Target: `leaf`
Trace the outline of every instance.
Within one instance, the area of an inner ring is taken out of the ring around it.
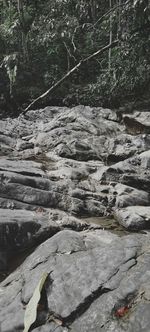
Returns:
[[[23,332],[28,332],[32,324],[36,321],[37,313],[37,309],[39,301],[41,296],[41,292],[48,275],[49,274],[45,272],[41,277],[39,282],[36,288],[35,289],[33,294],[31,298],[26,307],[24,319],[24,328]]]

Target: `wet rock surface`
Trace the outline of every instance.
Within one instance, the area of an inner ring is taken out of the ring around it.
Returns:
[[[43,273],[47,271],[48,277],[44,286],[44,295],[42,305],[38,307],[36,323],[30,329],[34,331],[85,332],[113,332],[133,331],[140,332],[149,332],[150,287],[149,280],[150,252],[149,248],[150,238],[150,198],[150,155],[149,112],[135,112],[124,115],[120,123],[116,112],[107,109],[79,106],[72,108],[47,107],[41,110],[29,111],[15,119],[0,120],[0,268],[1,272],[0,295],[0,332],[12,332],[23,331],[25,309]]]

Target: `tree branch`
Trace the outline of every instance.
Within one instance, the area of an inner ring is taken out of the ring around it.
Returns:
[[[48,95],[52,92],[64,82],[68,77],[72,75],[72,73],[76,71],[81,65],[81,64],[86,62],[90,60],[100,54],[109,49],[114,47],[118,44],[119,40],[115,40],[115,41],[110,44],[109,44],[104,47],[93,53],[89,56],[80,61],[80,62],[69,71],[58,81],[52,86],[44,93],[32,101],[22,113],[25,114],[34,104]]]
[[[94,27],[99,23],[102,21],[103,21],[103,19],[109,15],[114,11],[120,7],[127,5],[130,1],[131,0],[129,0],[124,3],[119,4],[115,6],[110,9],[96,21],[93,25],[93,27]]]
[[[79,25],[76,27],[72,36],[72,44],[75,52],[76,50],[76,46],[74,42],[75,35],[77,31],[79,28],[83,28],[84,26],[88,26],[92,28],[93,29],[95,28],[97,24],[103,22],[104,19],[117,9],[126,5],[129,3],[130,3],[131,0],[127,0],[125,3],[121,3],[117,5],[116,5],[110,9],[97,20],[94,24],[90,23],[84,23],[81,25]]]

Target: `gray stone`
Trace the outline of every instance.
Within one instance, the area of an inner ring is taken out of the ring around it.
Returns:
[[[28,149],[34,148],[34,144],[31,142],[24,141],[20,139],[18,140],[17,141],[16,147],[15,147],[17,151]]]
[[[35,332],[55,332],[53,331],[62,332],[67,332],[69,331],[68,328],[59,326],[59,325],[53,322],[51,323],[52,322],[48,322],[48,323],[43,326],[43,325],[40,327],[38,327],[32,330]]]
[[[127,186],[120,183],[116,184],[113,189],[113,194],[116,195],[116,199],[115,208],[120,208],[128,206],[143,205],[149,205],[149,194],[146,192],[142,190],[138,190],[133,188],[134,187]]]
[[[37,312],[37,320],[31,329],[36,331],[85,332],[142,332],[149,332],[150,321],[149,314],[150,289],[149,276],[150,256],[149,247],[150,235],[149,230],[150,156],[149,113],[135,112],[131,114],[122,114],[124,121],[120,121],[117,112],[107,109],[79,105],[73,108],[49,107],[38,110],[31,110],[15,119],[0,120],[0,256],[1,281],[0,285],[0,332],[22,332],[25,307],[44,271],[49,274],[43,289]],[[145,232],[137,234],[142,228]],[[135,231],[128,236],[130,230]],[[112,218],[115,213],[116,221]]]
[[[149,152],[150,150],[147,151],[135,156],[119,162],[115,164],[110,167],[105,167],[96,173],[95,178],[106,183],[110,183],[112,182],[117,183],[119,182],[138,189],[141,190],[141,189],[148,192],[150,191],[150,180],[149,159]]]
[[[79,231],[85,229],[90,229],[90,225],[86,221],[82,221],[64,212],[60,212],[59,210],[44,209],[41,207],[35,207],[34,211],[23,210],[15,209],[17,210],[7,209],[1,209],[0,222],[0,248],[6,252],[8,252],[12,255],[16,255],[19,251],[30,247],[41,242],[50,237],[61,230],[66,228],[70,228]],[[97,224],[96,226],[92,225],[93,230],[94,227],[98,228]]]
[[[116,219],[119,223],[121,225],[127,229],[133,230],[150,229],[150,207],[142,206],[130,206],[123,209],[117,210],[115,212],[115,217]]]
[[[23,328],[24,305],[29,301],[38,282],[43,272],[50,273],[45,287],[48,304],[48,313],[62,320],[64,328],[70,326],[73,331],[78,331],[80,326],[81,331],[94,331],[105,330],[111,331],[111,324],[115,324],[116,331],[119,332],[119,320],[115,315],[114,309],[119,301],[126,301],[132,305],[132,309],[131,313],[132,325],[129,319],[127,323],[131,331],[130,325],[139,332],[141,327],[142,321],[138,327],[135,319],[137,309],[142,313],[140,298],[140,294],[144,292],[143,286],[149,282],[149,268],[148,261],[150,260],[149,249],[149,235],[140,235],[126,236],[120,239],[119,237],[112,235],[107,242],[107,236],[108,232],[102,231],[93,231],[93,235],[86,231],[79,233],[72,231],[64,230],[42,244],[32,253],[18,269],[4,281],[1,284],[0,290],[1,294],[0,301],[0,320],[1,332],[21,331]],[[143,260],[140,259],[140,253],[143,253]],[[145,287],[145,302],[146,300],[146,293],[147,287]],[[63,332],[63,327],[57,327]],[[43,328],[47,331],[47,325]],[[123,326],[122,331],[126,331]],[[94,242],[94,235],[96,239]]]
[[[136,153],[140,154],[139,153],[149,149],[150,147],[150,140],[148,145],[147,143],[148,141],[144,135],[140,135],[134,136],[128,134],[122,133],[119,136],[118,134],[116,138],[111,138],[107,140],[107,144],[106,146],[108,149],[108,153],[107,160],[108,164],[112,163],[112,164],[119,161],[124,160],[136,154]]]
[[[49,215],[46,211],[41,210],[37,208],[37,211],[17,210],[8,209],[8,208],[6,209],[0,209],[0,216],[0,272],[9,270],[9,265],[11,265],[11,261],[16,259],[19,253],[31,248],[36,245],[37,245],[46,239],[52,236],[60,230],[60,226],[55,223],[55,224],[50,220]]]

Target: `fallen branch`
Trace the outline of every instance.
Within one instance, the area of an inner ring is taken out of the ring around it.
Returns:
[[[54,88],[56,88],[62,84],[65,80],[67,78],[81,66],[81,64],[82,64],[90,60],[96,56],[111,48],[115,47],[118,44],[119,40],[115,40],[115,41],[110,44],[109,44],[104,47],[93,53],[89,56],[80,61],[78,64],[69,71],[58,81],[52,86],[44,93],[32,101],[22,113],[25,114],[34,104],[48,95],[56,89]]]

